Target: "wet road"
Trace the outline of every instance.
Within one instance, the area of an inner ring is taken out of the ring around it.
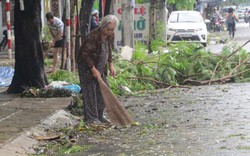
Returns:
[[[212,44],[208,45],[207,50],[209,50],[214,53],[220,53],[222,49],[225,45],[232,45],[236,43],[241,46],[242,45],[247,41],[250,39],[250,31],[249,24],[242,21],[238,23],[237,23],[236,27],[236,31],[235,38],[227,43],[228,44],[217,44],[213,43],[215,39],[216,40],[220,39],[224,40],[225,39],[229,39],[229,37],[228,32],[225,32],[217,33],[216,36],[211,38],[211,43]],[[243,48],[246,50],[250,52],[250,43],[249,43]]]
[[[177,88],[168,90],[168,89],[138,97],[131,97],[123,98],[123,103],[135,119],[142,124],[139,126],[122,129],[112,129],[84,136],[79,143],[79,144],[91,147],[85,152],[72,154],[72,156],[88,155],[99,156],[123,155],[154,156],[250,156],[250,92],[250,83],[242,83],[240,84],[233,84],[217,85],[193,87],[189,89],[185,89]]]

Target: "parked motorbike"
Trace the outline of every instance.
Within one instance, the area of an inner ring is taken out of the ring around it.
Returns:
[[[211,29],[212,30],[215,32],[216,31],[221,32],[219,31],[223,30],[224,25],[225,23],[225,19],[221,17],[217,17],[216,19],[216,17],[212,17],[211,22],[211,26],[212,24]]]

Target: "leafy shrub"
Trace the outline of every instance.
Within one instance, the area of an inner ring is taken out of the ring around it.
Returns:
[[[42,39],[47,42],[53,41],[51,40],[53,39],[50,33],[49,28],[47,25],[45,25],[42,30],[43,34],[42,35]]]
[[[65,81],[72,84],[79,84],[79,78],[77,74],[64,70],[59,70],[54,73],[48,74],[48,80],[49,82],[56,81]]]

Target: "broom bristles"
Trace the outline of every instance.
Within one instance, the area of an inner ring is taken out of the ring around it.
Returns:
[[[111,122],[112,123],[116,125],[128,125],[133,123],[134,122],[132,118],[128,112],[123,106],[122,104],[112,92],[107,86],[104,82],[101,77],[99,78],[98,79],[99,84],[103,97],[105,106],[107,110],[108,116]]]

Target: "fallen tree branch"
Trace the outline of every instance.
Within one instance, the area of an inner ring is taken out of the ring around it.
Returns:
[[[200,73],[196,74],[188,75],[183,75],[181,72],[177,71],[178,74],[185,78],[193,77],[197,76],[201,76],[204,75]]]
[[[210,85],[213,78],[215,74],[215,73],[217,70],[219,66],[219,64],[224,60],[219,60],[221,61],[217,62],[216,66],[213,71],[212,76],[211,75],[209,84]]]
[[[155,64],[159,62],[149,62],[141,61],[139,62],[135,65],[140,65],[153,63]]]
[[[162,84],[166,86],[171,86],[171,85],[167,83],[161,82],[153,78],[147,77],[127,77],[130,79],[137,79],[148,80],[158,84]]]
[[[130,79],[135,79],[148,80],[154,82],[154,83],[163,85],[167,87],[171,87],[169,88],[173,87],[186,88],[191,88],[187,86],[183,86],[171,85],[167,83],[159,81],[153,78],[147,77],[127,77]]]
[[[231,76],[232,74],[235,70],[236,70],[243,64],[247,62],[250,58],[248,58],[244,60],[235,67],[230,73]]]
[[[184,80],[184,84],[186,83],[190,83],[196,85],[204,85],[217,82],[222,82],[224,83],[231,80],[232,78],[236,76],[244,73],[250,71],[250,69],[246,69],[248,70],[245,70],[241,72],[235,74],[231,74],[231,73],[228,75],[218,79],[209,80],[201,81],[189,79]]]
[[[227,56],[226,60],[227,60],[233,55],[241,49],[250,42],[250,39],[241,46],[229,55]]]
[[[208,84],[210,85],[214,76],[216,71],[217,71],[218,68],[220,63],[226,60],[229,60],[229,58],[239,51],[241,49],[250,42],[250,39],[241,46],[229,55],[224,59],[220,60],[216,65],[216,66],[213,71],[212,76],[210,78],[210,82]],[[230,73],[231,75],[234,71],[234,70],[239,68],[242,64],[242,63],[238,65],[234,68],[235,69],[231,71]],[[243,61],[245,62],[249,60],[248,58],[247,60]]]
[[[250,69],[249,69],[242,71],[238,73],[232,75],[233,77],[247,72],[250,71]]]

